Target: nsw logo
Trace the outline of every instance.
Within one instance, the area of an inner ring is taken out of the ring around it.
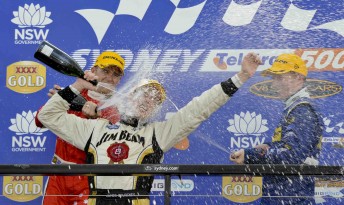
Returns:
[[[259,136],[261,135],[269,129],[266,125],[267,125],[267,120],[262,118],[261,114],[258,114],[258,115],[254,112],[250,113],[248,110],[246,113],[242,112],[241,111],[240,115],[236,114],[234,115],[234,119],[229,119],[228,121],[230,125],[227,129],[230,132],[234,133],[235,136],[246,135],[252,135]]]
[[[16,136],[12,136],[12,152],[44,152],[46,148],[44,147],[46,139],[46,136],[40,136],[49,129],[44,128],[40,128],[35,125],[35,118],[37,111],[33,113],[30,109],[28,112],[23,111],[21,114],[17,113],[15,118],[10,119],[12,125],[8,128],[16,134]]]
[[[266,137],[261,137],[262,134],[269,130],[267,126],[267,120],[263,118],[261,114],[257,114],[253,112],[246,111],[246,113],[242,112],[239,115],[235,114],[233,119],[228,119],[229,125],[227,129],[230,133],[234,133],[234,137],[230,137],[230,148],[244,148],[253,147],[259,144],[264,143]],[[255,137],[247,137],[250,135]]]
[[[32,2],[30,5],[26,4],[25,3],[24,7],[19,6],[17,11],[13,12],[14,17],[11,21],[12,23],[17,24],[20,29],[15,29],[15,44],[39,44],[42,40],[46,40],[49,30],[50,29],[44,30],[45,26],[53,22],[50,18],[51,12],[47,11],[45,6],[42,7],[38,4],[34,5]]]

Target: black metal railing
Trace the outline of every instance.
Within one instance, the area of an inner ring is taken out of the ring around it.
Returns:
[[[291,175],[333,176],[344,176],[344,166],[324,166],[302,165],[270,165],[266,164],[262,165],[176,165],[172,164],[160,165],[153,164],[139,165],[108,165],[104,164],[94,165],[89,164],[57,165],[43,165],[21,164],[15,164],[13,165],[0,165],[0,175],[38,175],[42,176],[61,175],[81,175],[104,176],[125,176],[145,174],[163,175],[165,179],[164,201],[165,205],[170,204],[171,190],[171,176],[176,175],[239,175],[239,174],[260,176],[273,175],[282,175],[286,176]]]

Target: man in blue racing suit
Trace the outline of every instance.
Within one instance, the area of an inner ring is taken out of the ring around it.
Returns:
[[[304,62],[300,57],[294,54],[281,54],[276,59],[271,68],[264,70],[261,74],[272,78],[272,90],[276,92],[278,98],[284,100],[285,106],[280,122],[276,129],[271,143],[262,144],[252,148],[242,149],[234,153],[230,156],[230,160],[239,164],[305,164],[318,165],[317,159],[321,148],[321,140],[323,127],[321,119],[311,104],[309,93],[304,85],[308,71]],[[262,204],[314,204],[314,182],[313,177],[299,176],[265,176],[263,183],[263,195]]]

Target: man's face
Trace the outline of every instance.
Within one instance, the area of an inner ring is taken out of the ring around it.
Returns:
[[[136,89],[132,94],[130,97],[130,108],[133,113],[131,114],[140,119],[145,119],[153,115],[156,110],[160,106],[162,97],[160,91],[158,90],[154,87],[148,86],[144,86],[144,87]]]
[[[115,67],[106,67],[104,68],[94,67],[90,70],[97,76],[98,76],[98,82],[100,82],[100,86],[98,86],[97,91],[98,92],[104,94],[108,94],[112,92],[115,88],[118,83],[119,83],[121,78],[123,74],[119,68]]]
[[[271,88],[275,91],[280,99],[287,99],[294,94],[294,87],[300,83],[300,79],[298,75],[294,73],[290,72],[282,74],[275,74],[271,75],[272,79],[272,84]]]

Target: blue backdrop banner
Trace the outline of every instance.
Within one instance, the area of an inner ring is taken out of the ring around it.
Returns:
[[[34,119],[37,111],[48,99],[47,92],[56,84],[67,87],[75,78],[62,75],[34,58],[34,53],[43,40],[47,40],[63,50],[75,59],[84,70],[90,69],[101,52],[113,49],[125,58],[125,74],[119,86],[118,91],[144,75],[159,80],[165,87],[168,98],[157,116],[159,120],[167,119],[196,96],[212,86],[233,76],[241,67],[243,56],[249,52],[257,52],[263,61],[257,72],[269,68],[279,53],[296,53],[305,60],[309,69],[309,75],[306,83],[325,124],[319,165],[343,165],[344,143],[344,95],[342,91],[344,75],[344,2],[336,0],[215,0],[94,0],[48,0],[42,1],[0,0],[1,48],[0,73],[2,86],[0,86],[1,127],[0,164],[50,164],[54,153],[56,136],[47,129],[35,127]],[[272,82],[256,73],[235,95],[228,103],[216,112],[189,136],[165,155],[164,164],[232,164],[228,156],[234,150],[253,147],[264,142],[270,142],[282,112],[284,104],[269,91]],[[235,176],[185,177],[182,184],[178,178],[172,179],[173,204],[259,204],[264,181],[261,177]],[[0,204],[41,204],[46,178],[42,176],[1,176],[0,181]],[[315,190],[316,202],[326,204],[343,204],[344,178],[316,178]],[[153,183],[151,204],[162,204],[163,178],[157,177]]]

